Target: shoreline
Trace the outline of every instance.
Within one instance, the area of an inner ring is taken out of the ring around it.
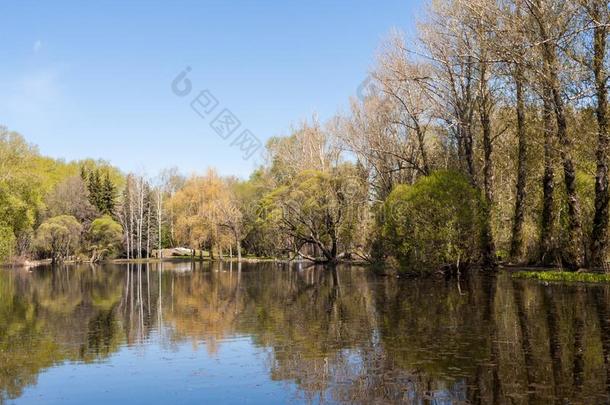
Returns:
[[[497,271],[507,272],[512,278],[536,280],[543,282],[574,283],[610,283],[610,273],[582,269],[572,272],[558,267],[511,264],[499,264]],[[93,265],[116,264],[139,264],[189,262],[218,262],[222,263],[239,262],[248,264],[267,263],[289,264],[294,263],[304,263],[315,266],[321,264],[302,259],[294,260],[270,258],[242,257],[241,262],[236,258],[215,259],[185,256],[175,256],[166,258],[116,259],[103,260],[95,263],[88,260],[73,260],[63,261],[60,265],[69,265],[88,264]],[[425,275],[416,275],[411,273],[379,272],[374,265],[360,261],[339,262],[338,264],[370,267],[372,272],[381,277],[394,277],[404,279],[433,276],[445,276],[448,274],[438,272]],[[38,267],[51,265],[51,259],[33,260],[24,259],[13,263],[0,263],[0,269],[23,269],[27,270]],[[474,266],[469,270],[480,270],[479,266]]]
[[[238,262],[238,258],[226,258],[222,260],[205,258],[202,259],[197,257],[193,259],[185,257],[173,257],[169,258],[153,258],[131,259],[112,259],[93,262],[89,260],[66,260],[59,263],[63,265],[90,264],[96,265],[109,264],[137,264],[167,262],[186,262],[190,261],[197,262]],[[42,266],[48,266],[52,264],[51,259],[30,260],[26,259],[10,263],[0,263],[0,268],[30,268]],[[241,263],[263,263],[267,262],[274,263],[279,263],[300,262],[297,260],[289,261],[284,259],[262,258],[242,258]]]

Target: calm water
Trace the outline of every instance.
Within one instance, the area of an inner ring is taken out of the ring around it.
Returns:
[[[164,263],[147,265],[90,266],[0,271],[0,402],[15,403],[238,403],[410,403],[433,404],[476,403],[607,403],[610,389],[610,289],[606,286],[545,285],[534,281],[514,281],[504,272],[496,277],[473,275],[464,280],[401,280],[375,277],[360,268],[342,268],[335,272],[321,268],[274,265]]]

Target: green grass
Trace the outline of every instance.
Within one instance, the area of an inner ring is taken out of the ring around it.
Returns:
[[[610,282],[610,274],[604,274],[581,272],[580,273],[563,271],[520,271],[512,274],[513,277],[518,278],[534,279],[553,282],[576,282],[599,283],[606,283]]]

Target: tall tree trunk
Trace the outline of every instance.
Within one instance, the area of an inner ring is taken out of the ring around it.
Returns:
[[[523,79],[521,66],[517,65],[515,69],[514,78],[516,90],[516,111],[517,127],[518,149],[518,161],[514,217],[510,253],[511,258],[518,261],[521,259],[523,247],[523,227],[525,212],[526,184],[527,168],[526,159],[527,161],[527,143],[525,125],[525,107],[523,89]]]
[[[234,231],[236,247],[237,252],[237,256],[238,262],[241,262],[242,257],[241,252],[241,239],[238,231]]]
[[[554,188],[555,188],[554,171],[554,153],[553,138],[554,126],[552,120],[552,106],[550,97],[550,91],[546,85],[543,91],[543,120],[544,142],[544,164],[543,187],[543,201],[540,238],[539,246],[540,254],[539,261],[543,264],[550,264],[554,261],[556,245],[555,242],[555,229]]]
[[[608,242],[608,229],[609,215],[608,208],[609,202],[608,179],[608,148],[609,144],[607,112],[608,108],[607,97],[607,79],[604,64],[606,49],[607,31],[606,26],[602,24],[600,7],[606,7],[600,3],[592,6],[591,18],[596,24],[594,31],[594,50],[593,63],[597,100],[596,116],[598,125],[597,162],[595,189],[595,211],[591,239],[592,244],[590,266],[596,268],[603,268]]]
[[[572,145],[568,135],[565,108],[559,74],[560,68],[557,53],[558,43],[554,33],[549,31],[549,17],[544,9],[548,4],[542,0],[537,0],[531,4],[530,11],[535,20],[539,33],[541,55],[544,66],[544,74],[542,78],[545,88],[548,87],[553,104],[557,128],[556,133],[560,148],[560,154],[563,165],[564,177],[567,199],[568,229],[566,237],[567,242],[562,248],[562,258],[565,265],[571,269],[575,269],[582,265],[583,259],[583,243],[579,204],[576,192],[576,173],[571,154]]]
[[[159,191],[158,202],[158,210],[157,214],[158,228],[158,251],[159,249],[158,257],[159,259],[163,259],[162,245],[162,225],[163,195],[161,191]]]
[[[422,169],[425,175],[430,175],[430,166],[427,152],[425,144],[425,134],[423,129],[417,120],[413,119],[415,130],[417,136],[418,142],[418,146],[420,153],[422,161]]]
[[[492,104],[491,96],[489,92],[486,74],[486,62],[481,62],[481,99],[479,103],[479,114],[481,123],[483,139],[484,164],[483,171],[483,185],[485,201],[482,238],[483,258],[483,264],[488,268],[493,268],[496,264],[496,257],[491,220],[493,204],[493,167],[492,154],[493,150],[491,122],[490,115]]]
[[[134,223],[135,201],[135,196],[133,180],[129,178],[127,188],[128,186],[128,192],[130,196],[129,205],[129,216],[130,240],[131,258],[134,259],[134,248],[135,244],[134,229]]]
[[[469,127],[463,129],[463,138],[464,156],[466,163],[467,172],[473,184],[476,185],[476,176],[474,166],[474,157],[473,142],[470,124],[464,124]]]
[[[146,251],[146,258],[149,259],[150,257],[150,230],[151,220],[150,222],[151,214],[151,209],[150,204],[148,204],[147,209],[147,232]]]
[[[568,226],[567,245],[563,248],[565,265],[570,269],[575,270],[583,264],[583,245],[579,203],[576,188],[576,173],[571,154],[571,142],[568,137],[567,130],[567,126],[562,98],[559,90],[555,88],[553,94],[557,124],[557,133],[560,144],[560,154],[563,162],[564,176],[564,181],[566,190],[568,209]]]
[[[140,183],[138,191],[139,192],[138,199],[139,208],[138,217],[138,259],[142,258],[143,243],[144,209],[144,178],[140,176]]]
[[[130,240],[129,223],[127,219],[127,213],[124,205],[123,209],[124,211],[123,216],[124,214],[123,220],[124,232],[126,247],[126,252],[127,260],[131,259],[130,258]]]
[[[568,226],[567,243],[563,248],[563,260],[567,268],[574,270],[581,266],[583,261],[583,251],[582,230],[580,220],[580,211],[578,197],[576,191],[576,173],[571,153],[572,146],[567,131],[567,125],[564,101],[562,97],[558,73],[558,62],[555,47],[545,31],[543,31],[543,55],[546,67],[547,81],[551,91],[557,127],[557,136],[560,146],[560,151],[563,167],[568,209]]]

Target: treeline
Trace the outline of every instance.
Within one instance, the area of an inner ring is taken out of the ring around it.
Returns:
[[[269,142],[269,162],[253,180],[272,189],[260,199],[266,207],[264,220],[257,222],[277,231],[275,245],[302,254],[304,247],[313,247],[312,258],[335,261],[349,255],[419,270],[479,263],[492,267],[500,260],[564,266],[569,269],[605,267],[608,248],[608,117],[607,92],[609,3],[602,0],[557,1],[553,0],[445,0],[432,3],[427,18],[419,24],[417,39],[409,43],[399,34],[393,35],[383,46],[367,85],[352,102],[350,114],[335,117],[322,127],[316,123],[304,125],[289,137]]]
[[[369,79],[351,103],[351,111],[322,124],[314,120],[305,122],[285,136],[271,139],[267,145],[267,161],[246,181],[219,177],[212,169],[203,175],[186,178],[173,169],[153,178],[132,174],[125,176],[101,162],[62,163],[43,158],[17,135],[2,131],[0,159],[0,229],[3,254],[48,256],[52,243],[39,237],[43,224],[58,216],[71,215],[82,228],[79,248],[64,239],[60,245],[70,245],[61,256],[87,250],[94,259],[111,255],[129,258],[149,257],[155,249],[178,246],[209,252],[212,258],[248,255],[307,259],[324,263],[356,259],[423,271],[479,263],[492,267],[500,260],[580,268],[604,268],[608,249],[608,169],[607,40],[609,4],[601,0],[445,0],[432,3],[427,19],[420,22],[417,40],[408,42],[397,33],[384,43]],[[97,236],[91,234],[96,218],[105,223]],[[65,218],[49,229],[69,228]]]
[[[557,1],[551,0],[455,0],[434,2],[426,20],[420,23],[418,39],[409,45],[398,34],[386,42],[372,75],[375,85],[361,100],[353,103],[352,116],[346,119],[351,130],[344,133],[347,146],[367,168],[377,200],[399,203],[410,215],[396,218],[391,229],[381,226],[380,239],[387,248],[382,252],[409,264],[436,257],[432,264],[478,261],[493,267],[498,259],[563,266],[574,270],[580,267],[603,268],[607,259],[608,199],[607,39],[609,3],[602,0]],[[469,186],[476,195],[455,201],[456,192]],[[416,184],[406,190],[397,188],[397,184]],[[473,223],[463,222],[472,213]],[[472,235],[477,235],[478,243],[472,243]],[[465,183],[454,188],[457,180]],[[459,172],[463,180],[454,177]]]
[[[19,261],[34,257],[48,257],[54,260],[62,260],[80,250],[86,240],[88,248],[119,250],[120,242],[112,241],[112,235],[107,228],[116,231],[111,216],[114,206],[116,190],[123,187],[123,175],[117,169],[102,161],[87,160],[69,163],[42,156],[35,147],[27,143],[22,136],[0,126],[0,262]]]

